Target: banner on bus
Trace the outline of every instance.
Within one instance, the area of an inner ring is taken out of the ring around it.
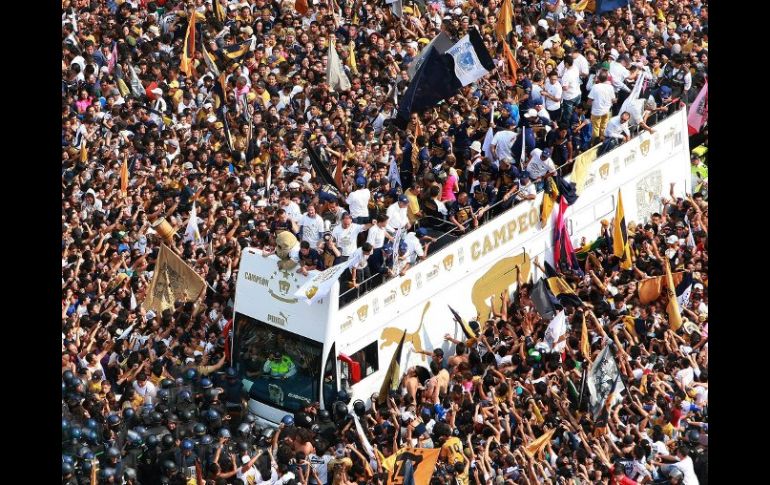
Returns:
[[[323,298],[329,294],[334,284],[349,266],[349,260],[322,271],[313,276],[302,285],[298,289],[294,294],[298,299],[310,305]]]

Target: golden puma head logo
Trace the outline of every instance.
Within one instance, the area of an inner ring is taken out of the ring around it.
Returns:
[[[407,279],[400,285],[401,291],[403,296],[405,296],[409,294],[411,289],[411,279]]]
[[[609,171],[610,167],[609,163],[605,163],[599,168],[599,172],[600,176],[603,180],[607,179],[609,175]]]
[[[289,281],[283,280],[279,282],[279,289],[282,294],[287,294],[290,288],[290,284]]]
[[[450,271],[453,265],[454,258],[454,254],[451,254],[446,256],[443,260],[443,265],[446,271]]]
[[[647,156],[649,152],[651,143],[650,140],[646,140],[640,143],[640,150],[643,156]]]
[[[360,321],[364,321],[367,318],[368,314],[368,305],[366,304],[364,305],[363,305],[357,310],[357,314]]]

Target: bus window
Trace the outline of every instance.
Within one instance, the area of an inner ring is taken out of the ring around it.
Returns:
[[[351,355],[352,360],[359,363],[361,371],[361,380],[378,371],[379,365],[377,340],[359,351]]]
[[[253,382],[249,392],[250,397],[265,404],[284,410],[293,412],[319,400],[320,375],[322,362],[322,344],[239,313],[235,314],[235,336],[234,355],[237,367],[245,377]]]

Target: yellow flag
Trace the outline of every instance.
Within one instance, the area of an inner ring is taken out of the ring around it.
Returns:
[[[145,309],[150,309],[159,314],[167,308],[173,309],[176,301],[195,301],[206,288],[205,280],[172,250],[162,243],[152,280],[150,284],[144,304]]]
[[[194,69],[195,51],[196,25],[197,15],[188,20],[188,26],[182,48],[180,67],[180,70],[184,72],[187,76],[191,76]]]
[[[127,191],[129,178],[128,169],[128,160],[124,160],[122,164],[121,163],[120,174],[121,191],[125,197],[127,195]]]
[[[549,183],[550,193],[545,193],[541,205],[540,220],[543,227],[545,226],[552,212],[555,203],[559,196],[559,192],[555,182],[550,176],[545,183]]]
[[[631,316],[625,315],[622,320],[625,328],[630,334],[638,339],[639,337],[636,331],[635,326],[635,319]]]
[[[537,402],[533,399],[532,401],[533,407],[533,413],[535,414],[537,423],[539,425],[543,423],[544,419],[538,405],[537,406]]]
[[[80,161],[84,163],[88,161],[88,154],[87,145],[85,139],[83,139],[80,149]]]
[[[588,175],[588,169],[597,157],[598,149],[600,145],[599,145],[582,153],[576,158],[573,167],[572,180],[575,184],[576,193],[579,195],[583,192]]]
[[[622,201],[621,189],[618,189],[618,199],[615,217],[613,223],[613,254],[621,259],[620,268],[627,270],[632,268],[632,261],[628,239],[627,230]]]
[[[351,39],[349,46],[349,50],[348,65],[354,74],[358,74],[356,57],[355,56],[355,42]]]
[[[386,468],[388,471],[386,485],[400,485],[406,483],[410,480],[415,485],[428,485],[434,473],[441,449],[439,448],[413,448],[403,447],[387,459],[394,458],[392,462],[388,464],[391,468]],[[408,458],[412,463],[412,472],[410,477],[406,477],[404,467]],[[382,467],[385,468],[385,462]]]
[[[586,322],[585,313],[583,313],[582,318],[582,329],[580,345],[581,352],[584,357],[586,362],[590,364],[591,360],[590,343],[589,343],[587,326]]]
[[[377,401],[380,404],[384,404],[388,398],[391,390],[395,390],[398,389],[401,373],[400,363],[404,341],[407,332],[405,330],[393,355],[385,376],[381,385]]]
[[[526,446],[524,449],[525,453],[531,458],[532,458],[544,449],[550,440],[555,431],[555,428],[549,430]]]
[[[574,11],[581,12],[587,9],[590,13],[595,11],[595,0],[582,0],[577,3],[572,5],[571,8]]]
[[[666,275],[667,285],[665,290],[669,300],[667,306],[667,311],[669,319],[669,324],[672,330],[676,331],[681,327],[682,323],[681,315],[675,291],[676,286],[674,284],[669,262],[666,257],[664,264]]]
[[[512,24],[513,10],[511,3],[511,0],[504,0],[499,12],[499,17],[495,29],[499,40],[504,41],[509,33],[513,30]]]
[[[638,283],[638,292],[640,303],[646,305],[658,299],[661,295],[662,291],[667,285],[666,279],[662,276],[657,276],[644,279]],[[679,284],[683,278],[684,272],[676,272],[671,275],[675,286]]]
[[[519,67],[518,63],[509,46],[508,45],[507,41],[502,41],[503,47],[503,52],[504,60],[508,69],[511,79],[512,83],[516,84],[516,74]]]

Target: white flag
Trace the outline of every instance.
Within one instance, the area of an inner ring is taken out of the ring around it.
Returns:
[[[402,186],[400,175],[396,161],[395,157],[391,155],[390,162],[389,172],[388,176],[391,186],[395,188],[395,185]]]
[[[134,97],[140,98],[145,95],[145,91],[137,74],[134,68],[131,64],[128,64],[129,71],[130,75],[130,88],[132,93]]]
[[[491,148],[494,135],[494,131],[493,129],[494,123],[495,105],[493,104],[490,114],[490,120],[489,127],[487,133],[483,142],[482,149],[484,156],[489,158],[494,159]]]
[[[130,334],[133,328],[136,324],[136,322],[135,322],[125,329],[117,339],[118,340],[119,340],[127,338]]]
[[[326,72],[327,78],[327,82],[332,90],[337,92],[350,90],[351,84],[343,69],[335,47],[335,42],[331,39],[329,43],[327,68]]]
[[[463,86],[466,86],[489,73],[489,72],[481,63],[468,34],[465,36],[446,52],[453,57],[455,74]]]
[[[349,266],[351,261],[349,260],[317,273],[307,280],[304,284],[300,286],[294,294],[294,296],[310,305],[329,294],[334,284]]]
[[[371,459],[376,459],[375,453],[373,448],[366,436],[364,432],[358,416],[354,412],[353,415],[357,433],[365,450]]]
[[[196,245],[203,244],[203,239],[202,239],[199,231],[198,224],[197,212],[195,202],[193,204],[188,222],[187,227],[185,231],[184,242],[191,241]]]
[[[560,310],[551,321],[548,326],[545,333],[545,340],[551,350],[560,352],[566,347],[566,340],[556,343],[567,331],[566,316],[564,310]]]
[[[394,237],[393,244],[393,265],[394,271],[397,266],[399,253],[398,249],[401,243],[404,233],[404,229],[405,228],[401,227],[396,230]]]

